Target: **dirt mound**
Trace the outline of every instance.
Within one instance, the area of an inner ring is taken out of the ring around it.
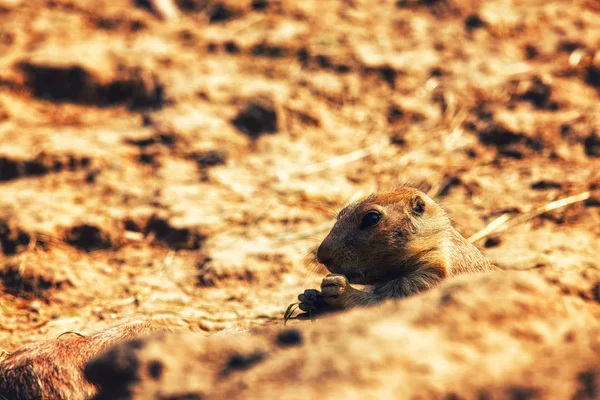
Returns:
[[[296,398],[361,396],[444,399],[479,398],[554,398],[593,399],[597,397],[600,371],[595,362],[599,354],[600,270],[590,267],[577,274],[548,269],[539,271],[479,274],[450,279],[432,291],[404,300],[390,300],[381,305],[322,318],[314,322],[295,322],[286,328],[224,331],[210,336],[198,333],[173,333],[190,329],[186,320],[171,318],[127,323],[87,337],[71,333],[49,341],[31,344],[8,356],[0,366],[0,395],[11,398],[53,397],[83,399],[97,392],[93,399],[204,398],[260,398],[269,397]]]
[[[195,334],[167,334],[117,345],[88,364],[85,370],[86,376],[101,387],[96,399],[199,398],[345,398],[349,395],[362,397],[393,398],[461,399],[465,398],[592,399],[599,396],[600,371],[596,361],[599,355],[600,270],[588,269],[578,275],[553,271],[533,272],[494,273],[452,279],[431,292],[401,301],[391,301],[371,309],[362,309],[285,329],[260,330],[248,336],[234,337],[200,337]]]

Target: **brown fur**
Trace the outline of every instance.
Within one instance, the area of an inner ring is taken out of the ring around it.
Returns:
[[[85,363],[112,345],[125,340],[142,336],[158,331],[171,330],[178,325],[175,321],[168,319],[139,322],[133,322],[118,326],[87,337],[81,337],[74,334],[68,334],[52,340],[27,345],[13,353],[0,363],[0,399],[21,400],[42,399],[66,399],[73,400],[90,398],[96,392],[96,388],[87,381],[82,374],[82,370]]]
[[[381,302],[385,299],[410,296],[436,286],[445,278],[460,274],[498,270],[478,250],[456,231],[445,211],[423,192],[413,188],[403,187],[396,190],[377,192],[362,200],[347,206],[339,214],[335,225],[319,247],[317,254],[318,261],[326,266],[335,275],[328,275],[323,281],[320,294],[314,291],[300,295],[300,308],[306,311],[319,311],[319,301],[314,299],[322,295],[325,308],[342,309]],[[361,228],[361,221],[370,211],[380,215],[380,220],[373,226]],[[370,292],[364,292],[351,287],[348,283],[372,285]]]

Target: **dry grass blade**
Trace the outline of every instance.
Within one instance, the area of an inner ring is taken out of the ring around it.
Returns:
[[[291,303],[287,308],[284,314],[284,326],[286,325],[288,320],[291,319],[292,316],[294,312],[298,307],[300,303]]]
[[[265,15],[253,13],[247,13],[241,17],[232,21],[231,26],[235,23],[235,27],[231,27],[231,33],[230,37],[232,39],[239,34],[244,30],[252,26],[260,23],[266,19]]]
[[[532,219],[542,214],[562,207],[589,199],[592,194],[588,191],[577,194],[548,203],[529,212],[520,215],[512,219],[508,220],[506,214],[493,221],[481,231],[468,238],[469,243],[473,243],[491,234],[503,231]]]
[[[500,226],[510,219],[508,214],[504,214],[494,220],[483,229],[478,232],[467,239],[471,244],[487,236],[493,232]]]
[[[80,337],[85,338],[86,336],[77,332],[71,331],[67,331],[62,333],[57,337],[57,339],[65,335],[72,334],[76,335]]]

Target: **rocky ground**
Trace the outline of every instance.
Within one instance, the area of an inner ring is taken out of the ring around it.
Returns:
[[[207,380],[189,393],[247,398],[293,386],[299,397],[317,394],[342,396],[401,394],[409,398],[537,398],[597,398],[598,394],[598,263],[600,251],[600,5],[596,0],[470,0],[323,1],[255,0],[177,0],[170,11],[155,7],[159,1],[0,0],[0,351],[6,355],[31,342],[54,339],[67,331],[87,335],[129,320],[176,315],[203,337],[228,328],[252,328],[275,325],[240,341],[242,349],[271,355],[243,374]],[[284,310],[304,288],[318,287],[324,271],[312,262],[315,247],[327,232],[337,209],[355,196],[407,182],[424,190],[447,208],[458,230],[503,270],[536,270],[460,280],[429,294],[383,306],[374,311],[357,310],[317,322],[289,321],[306,345],[285,352],[268,340],[281,329]],[[182,355],[193,351],[208,371],[219,371],[228,351],[239,346],[219,337],[188,349],[188,339],[179,339]],[[439,305],[445,290],[458,290],[458,301],[445,309]],[[466,381],[474,369],[485,377],[458,387],[450,381]],[[462,324],[469,324],[484,344],[474,343]],[[499,223],[497,231],[472,237],[495,221]],[[213,340],[217,355],[206,356],[204,348]],[[357,359],[367,372],[349,373]],[[550,375],[565,380],[564,386],[548,384]],[[529,381],[528,392],[510,391]],[[478,391],[488,384],[490,397]]]

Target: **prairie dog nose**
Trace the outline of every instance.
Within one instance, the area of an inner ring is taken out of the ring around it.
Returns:
[[[327,242],[323,242],[319,247],[317,253],[317,261],[322,264],[326,266],[329,270],[331,265],[333,265],[333,256],[332,258],[330,247],[325,243]]]

